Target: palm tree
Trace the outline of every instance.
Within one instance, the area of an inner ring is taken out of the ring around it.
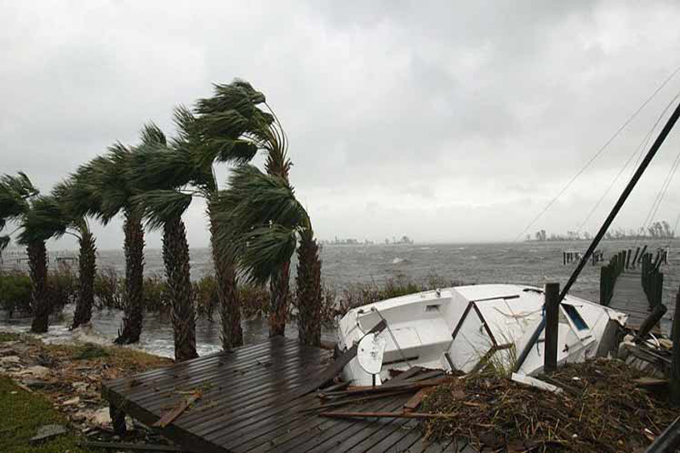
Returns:
[[[281,266],[289,262],[297,247],[299,261],[297,277],[299,321],[299,339],[303,344],[320,345],[321,274],[321,263],[309,215],[295,197],[293,189],[284,177],[265,174],[252,165],[243,165],[233,170],[228,191],[224,191],[220,199],[218,221],[225,224],[226,228],[221,228],[218,242],[221,252],[237,257],[239,266],[243,269],[248,279],[257,284],[275,281],[280,274]]]
[[[4,175],[0,179],[0,226],[4,228],[9,220],[19,222],[19,232],[18,243],[26,246],[27,250],[29,269],[32,287],[32,303],[33,319],[31,327],[31,331],[35,333],[42,333],[47,332],[49,323],[48,318],[52,308],[52,302],[47,278],[48,272],[47,255],[45,241],[54,235],[59,227],[60,219],[53,210],[54,203],[47,197],[41,196],[26,174],[19,172],[17,176]],[[3,249],[9,244],[10,234],[1,236],[0,245]]]
[[[250,149],[262,149],[267,153],[265,167],[268,174],[280,178],[287,183],[291,164],[287,156],[287,138],[280,123],[266,102],[264,94],[255,90],[248,82],[237,80],[227,85],[215,85],[214,96],[199,100],[196,107],[198,128],[205,147],[226,160],[232,154],[236,144],[251,144]],[[269,325],[270,323],[270,336],[284,335],[288,309],[290,286],[290,260],[279,262],[276,270],[269,275],[268,279],[271,295]],[[268,111],[261,110],[257,105],[264,105]],[[251,160],[256,154],[252,153],[247,160]]]
[[[131,202],[136,190],[129,178],[132,150],[119,142],[110,147],[106,155],[97,157],[79,168],[71,177],[73,194],[71,207],[73,216],[92,216],[107,225],[118,213],[123,213],[124,249],[126,264],[125,274],[126,294],[124,301],[124,310],[123,325],[114,343],[121,344],[129,344],[138,342],[141,334],[143,319],[143,304],[144,232],[142,224],[142,216],[138,208]]]
[[[256,155],[258,148],[254,141],[241,138],[246,132],[260,129],[263,123],[272,121],[271,116],[252,107],[264,101],[264,95],[256,91],[246,82],[237,81],[228,85],[215,85],[216,97],[199,101],[196,111],[198,116],[185,107],[180,107],[175,110],[175,121],[180,135],[173,141],[173,145],[184,157],[183,161],[184,175],[191,175],[190,180],[182,181],[180,185],[189,183],[198,189],[197,195],[206,198],[207,214],[210,223],[211,245],[217,285],[221,319],[223,348],[227,350],[243,344],[240,307],[237,290],[236,271],[234,266],[233,257],[218,252],[215,240],[218,233],[218,225],[215,219],[215,208],[219,201],[219,185],[215,175],[214,165],[220,163],[240,164],[248,162]]]
[[[168,146],[164,133],[156,126],[151,124],[144,127],[142,145],[135,149],[132,157],[133,163],[130,168],[130,177],[140,194],[133,197],[133,201],[140,209],[150,229],[163,229],[163,245],[162,252],[171,302],[175,352],[175,360],[181,361],[197,358],[195,325],[196,317],[192,284],[190,278],[190,258],[185,226],[181,217],[190,204],[195,191],[184,187],[190,182],[200,186],[200,174],[197,175],[191,154],[187,154],[185,149],[178,149]]]
[[[76,214],[73,205],[79,203],[81,194],[72,179],[56,185],[52,192],[52,196],[63,221],[58,235],[64,234],[68,231],[78,239],[79,247],[79,278],[78,297],[73,320],[70,328],[71,330],[88,323],[91,319],[94,300],[94,282],[96,274],[96,247],[95,240],[85,216]]]

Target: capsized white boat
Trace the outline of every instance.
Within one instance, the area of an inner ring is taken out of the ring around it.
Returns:
[[[544,295],[542,289],[529,286],[502,284],[483,284],[433,290],[390,299],[351,309],[338,323],[338,346],[341,351],[349,349],[383,319],[388,327],[376,336],[384,346],[380,371],[374,378],[377,385],[389,378],[389,369],[404,370],[416,365],[434,369],[457,370],[467,373],[486,363],[509,368],[514,366],[518,355],[527,345],[544,315]],[[628,315],[574,296],[566,296],[560,306],[558,336],[558,363],[582,361],[596,354],[610,321],[624,326]],[[517,373],[529,375],[541,372],[544,360],[544,332],[531,348]],[[374,376],[366,371],[356,356],[343,368],[343,378],[357,385],[372,385]]]

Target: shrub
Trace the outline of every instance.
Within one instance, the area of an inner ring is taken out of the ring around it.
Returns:
[[[12,272],[0,273],[0,307],[10,312],[19,311],[27,313],[31,313],[31,281],[27,274],[19,271],[10,271]]]

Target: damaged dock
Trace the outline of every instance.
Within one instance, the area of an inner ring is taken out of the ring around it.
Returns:
[[[312,385],[333,362],[330,351],[301,345],[294,340],[277,337],[262,343],[239,348],[230,352],[222,352],[136,375],[105,382],[102,386],[102,394],[116,409],[149,426],[153,426],[184,449],[194,452],[297,452],[301,451],[412,452],[475,451],[462,442],[454,441],[444,445],[427,442],[414,418],[328,418],[319,413],[323,405]],[[354,398],[351,403],[342,405],[342,410],[350,412],[393,412],[402,410],[412,397],[413,393],[394,391],[380,397]]]

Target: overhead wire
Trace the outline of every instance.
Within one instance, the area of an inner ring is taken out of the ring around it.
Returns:
[[[598,150],[586,163],[567,183],[559,192],[539,213],[537,216],[532,219],[522,232],[519,233],[515,239],[515,243],[529,230],[568,189],[585,171],[608,147],[621,133],[654,98],[670,81],[680,70],[680,66],[678,66],[656,89],[641,105],[617,130]]]

